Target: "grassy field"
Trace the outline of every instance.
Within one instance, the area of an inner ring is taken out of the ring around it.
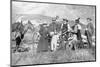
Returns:
[[[28,52],[20,52],[12,53],[12,65],[25,65],[29,64],[27,65],[32,64],[40,64],[51,63],[55,63],[68,62],[83,61],[91,61],[95,60],[95,50],[93,49],[78,49],[74,51],[71,50],[67,48],[66,50],[63,49],[55,51],[56,52],[47,51],[49,52],[44,52],[36,53],[35,49],[36,50],[35,48],[31,48],[33,49]]]

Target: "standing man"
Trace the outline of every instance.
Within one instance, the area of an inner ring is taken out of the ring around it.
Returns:
[[[91,24],[92,19],[91,18],[87,18],[87,20],[88,24],[86,29],[85,32],[86,37],[87,35],[87,39],[89,47],[90,49],[92,45],[92,37],[94,33],[94,27],[92,23]]]
[[[80,24],[79,25],[80,21],[80,18],[79,18],[75,20],[75,26],[74,30],[77,36],[77,41],[78,39],[79,44],[78,48],[82,48],[83,44],[82,42],[81,31],[82,28]]]
[[[76,34],[77,32],[77,40],[81,40],[82,39],[81,36],[81,28],[82,30],[80,23],[79,25],[80,21],[79,22],[80,18],[79,18],[75,20],[75,30],[74,28],[75,32]]]

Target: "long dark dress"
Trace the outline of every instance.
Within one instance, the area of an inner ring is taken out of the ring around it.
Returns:
[[[37,52],[46,51],[50,50],[49,49],[49,43],[47,37],[47,32],[44,27],[41,27],[40,31],[39,32],[41,36],[39,42],[38,43]]]

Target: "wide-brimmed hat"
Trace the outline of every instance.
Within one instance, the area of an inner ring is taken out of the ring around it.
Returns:
[[[91,18],[87,18],[87,20],[92,21],[92,19]]]
[[[76,19],[75,22],[78,23],[79,23],[80,17]]]
[[[64,19],[62,20],[68,22],[68,20],[66,19]]]

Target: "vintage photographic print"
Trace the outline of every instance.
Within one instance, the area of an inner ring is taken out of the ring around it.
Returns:
[[[82,5],[74,4],[56,3],[43,2],[25,1],[11,1],[11,48],[10,46],[11,52],[11,65],[14,66],[34,65],[50,64],[65,63],[84,62],[96,61],[96,6],[94,5]]]

